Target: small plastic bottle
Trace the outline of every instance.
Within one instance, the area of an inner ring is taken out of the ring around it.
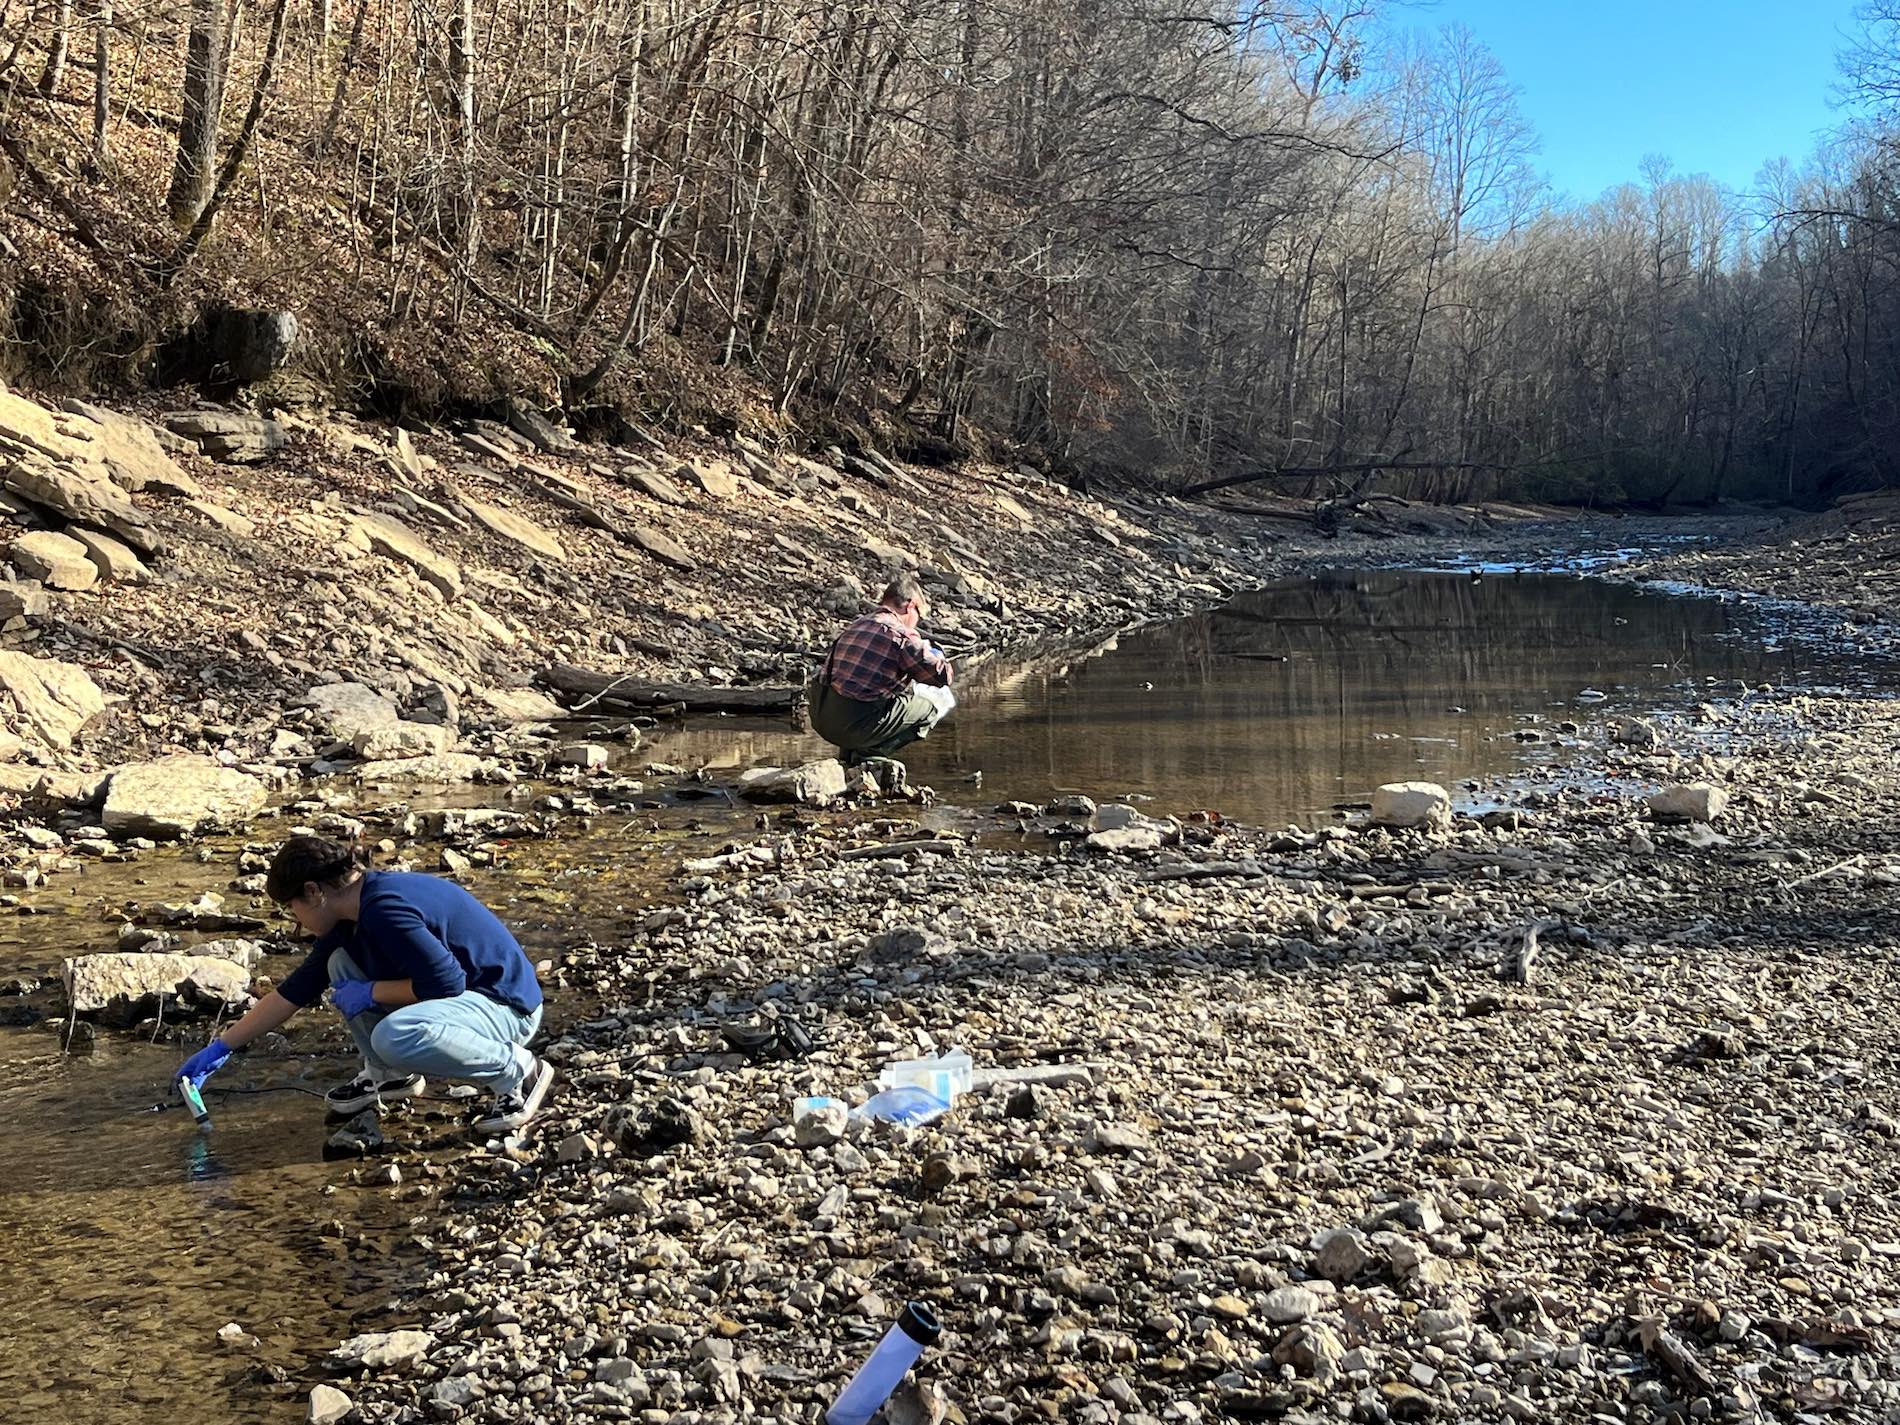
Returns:
[[[865,1425],[895,1390],[926,1347],[936,1343],[942,1326],[928,1307],[918,1302],[909,1302],[868,1359],[862,1365],[826,1413],[826,1425]]]
[[[211,1119],[202,1098],[201,1092],[190,1078],[182,1076],[177,1080],[177,1088],[181,1097],[188,1107],[200,1131],[209,1131],[211,1127]]]

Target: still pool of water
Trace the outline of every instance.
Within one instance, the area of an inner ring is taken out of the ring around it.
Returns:
[[[913,776],[951,802],[1040,801],[1070,790],[1105,799],[1133,796],[1157,811],[1217,810],[1232,820],[1272,825],[1327,816],[1339,803],[1364,801],[1381,782],[1420,778],[1451,784],[1512,772],[1549,754],[1513,734],[1608,712],[1692,703],[1738,681],[1778,684],[1843,672],[1840,662],[1819,660],[1778,617],[1747,603],[1669,594],[1577,575],[1511,576],[1369,571],[1332,573],[1275,585],[1208,613],[1145,628],[1062,658],[987,665],[958,684],[961,705],[951,719],[903,754]],[[687,765],[784,763],[827,754],[823,742],[782,727],[733,723],[660,734],[642,755]]]

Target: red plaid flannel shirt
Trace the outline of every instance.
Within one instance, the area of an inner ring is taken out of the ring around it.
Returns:
[[[936,686],[947,686],[952,677],[949,661],[886,609],[858,618],[839,635],[832,648],[829,661],[831,687],[848,698],[868,702],[884,701],[905,691],[913,681]]]

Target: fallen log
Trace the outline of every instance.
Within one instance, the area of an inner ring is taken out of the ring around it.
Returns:
[[[794,686],[770,685],[743,687],[686,684],[648,681],[629,675],[608,675],[561,663],[544,670],[536,680],[574,712],[650,712],[657,706],[673,704],[690,713],[737,712],[790,712],[803,690]]]
[[[1472,471],[1507,472],[1517,468],[1496,462],[1466,461],[1396,460],[1363,462],[1305,467],[1266,467],[1195,483],[1178,492],[1184,498],[1196,496],[1255,482],[1276,479],[1303,479],[1310,480],[1348,475],[1373,476],[1390,471]]]
[[[960,840],[944,838],[923,838],[886,843],[879,843],[844,849],[837,853],[840,860],[864,860],[906,856],[912,853],[955,856],[961,855],[965,844]]]

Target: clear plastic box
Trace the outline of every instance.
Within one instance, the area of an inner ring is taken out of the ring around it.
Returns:
[[[946,1104],[954,1104],[957,1097],[970,1091],[973,1080],[973,1061],[965,1051],[952,1050],[939,1056],[898,1061],[885,1067],[879,1074],[877,1085],[882,1090],[904,1087],[918,1087]]]

